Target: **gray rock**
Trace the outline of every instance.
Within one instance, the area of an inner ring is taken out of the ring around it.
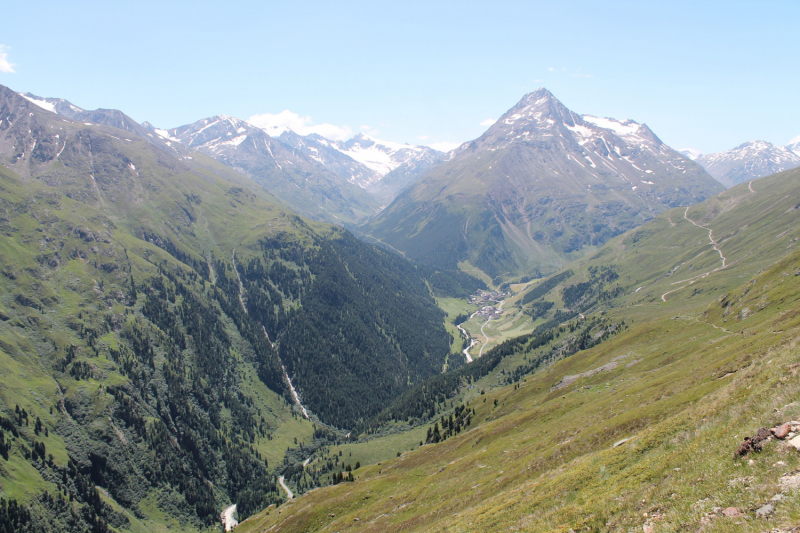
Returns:
[[[756,510],[756,516],[761,518],[765,518],[769,516],[774,513],[775,509],[774,504],[768,503]]]

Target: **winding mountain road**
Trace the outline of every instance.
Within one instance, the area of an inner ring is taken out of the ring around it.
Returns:
[[[491,318],[488,318],[486,322],[481,326],[481,333],[486,339],[483,345],[481,346],[478,357],[481,358],[483,350],[489,341],[489,337],[485,334],[484,329],[490,322]],[[496,309],[501,310],[506,300],[502,300]]]
[[[278,479],[279,484],[286,494],[288,499],[291,500],[294,498],[293,494],[289,488],[288,488],[284,482],[284,476],[280,476]]]

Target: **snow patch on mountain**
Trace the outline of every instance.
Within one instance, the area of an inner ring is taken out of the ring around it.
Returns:
[[[19,93],[22,97],[36,105],[41,108],[51,112],[56,113],[55,104],[47,101],[45,99],[41,99],[23,94]]]
[[[628,136],[639,137],[637,135],[641,125],[631,120],[620,121],[612,118],[602,118],[589,115],[582,115],[583,119],[601,128],[612,130],[619,135],[624,136]]]
[[[424,151],[423,147],[380,140],[360,134],[344,143],[344,149],[340,149],[341,152],[373,170],[382,177],[403,163]]]

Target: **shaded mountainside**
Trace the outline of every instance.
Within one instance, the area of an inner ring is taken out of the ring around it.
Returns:
[[[575,114],[543,88],[526,96],[494,124],[484,135],[448,154],[448,160],[433,166],[389,206],[361,229],[366,236],[403,251],[407,257],[444,268],[451,268],[466,259],[492,277],[509,273],[548,272],[603,245],[609,238],[641,224],[667,208],[696,203],[724,189],[697,164],[662,143],[645,124]]]
[[[796,374],[800,364],[800,249],[800,170],[793,170],[734,187],[695,206],[670,209],[650,222],[613,239],[595,254],[573,263],[556,277],[526,289],[534,301],[562,302],[574,316],[543,324],[540,330],[502,344],[464,368],[432,378],[400,398],[375,420],[375,424],[423,423],[415,434],[425,441],[401,448],[398,456],[355,471],[354,481],[316,490],[281,507],[280,512],[261,513],[240,524],[238,531],[308,531],[329,529],[347,531],[626,531],[693,530],[790,531],[797,525],[800,454],[785,432],[799,430],[800,410]],[[355,458],[397,442],[387,436],[338,448]],[[772,435],[776,436],[760,442],[753,435]]]
[[[0,478],[6,510],[11,500],[24,531],[156,530],[172,521],[195,531],[216,523],[222,507],[234,501],[241,519],[281,498],[274,472],[294,438],[314,439],[314,427],[294,409],[284,365],[307,408],[323,422],[342,427],[378,412],[386,402],[415,383],[441,371],[450,347],[442,316],[416,268],[403,259],[360,242],[342,229],[303,219],[270,201],[268,193],[248,190],[251,181],[201,153],[183,155],[161,144],[100,123],[85,124],[55,114],[0,86],[0,232],[0,371],[4,381],[0,394]],[[319,330],[327,335],[324,345],[305,333]]]
[[[800,155],[792,151],[792,146],[775,146],[765,141],[749,141],[727,151],[700,156],[694,160],[702,166],[715,178],[728,187],[751,180],[774,174],[800,166]]]

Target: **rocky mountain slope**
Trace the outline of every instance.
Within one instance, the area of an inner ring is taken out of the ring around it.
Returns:
[[[715,178],[728,187],[754,179],[770,175],[800,166],[800,152],[797,148],[798,144],[786,146],[775,146],[769,142],[756,140],[747,142],[726,151],[700,156],[694,160],[701,165]]]
[[[153,133],[153,127],[147,123],[139,124],[121,111],[114,109],[107,109],[85,110],[64,99],[56,98],[42,98],[29,93],[21,94],[25,99],[43,109],[69,118],[77,122],[81,122],[87,125],[99,124],[124,130],[140,137],[160,147],[165,148],[177,154],[185,155],[187,151],[181,145],[165,140]]]
[[[611,237],[636,226],[668,208],[696,203],[722,190],[722,186],[699,166],[664,144],[645,124],[576,114],[568,109],[548,91],[543,88],[524,97],[479,138],[448,154],[447,160],[432,167],[389,206],[361,229],[366,236],[404,252],[410,258],[448,268],[466,260],[493,277],[510,273],[548,272],[601,246]]]
[[[12,517],[22,531],[154,531],[176,524],[193,532],[215,525],[223,508],[235,502],[240,519],[282,498],[276,479],[289,446],[345,435],[330,427],[351,428],[419,381],[442,371],[452,343],[442,316],[417,268],[401,257],[362,243],[341,228],[303,219],[275,202],[249,179],[209,157],[168,140],[153,140],[109,125],[71,120],[0,86],[0,232],[0,376],[0,484],[3,490],[0,516],[5,526],[8,506],[25,511]],[[203,145],[202,131],[192,139]]]
[[[401,441],[394,436],[333,448],[354,460],[387,446],[402,453],[354,471],[353,481],[337,482],[240,523],[238,532],[271,531],[531,531],[792,531],[797,525],[800,458],[798,383],[800,328],[800,249],[800,168],[735,186],[697,205],[669,209],[647,223],[613,239],[592,256],[572,263],[551,283],[533,284],[517,298],[534,292],[532,304],[549,302],[562,309],[561,320],[544,322],[537,332],[504,343],[465,368],[430,380],[419,387],[426,394],[398,400],[377,423],[396,423],[398,419],[424,420],[412,438]],[[311,469],[330,458],[323,454],[309,463]]]

